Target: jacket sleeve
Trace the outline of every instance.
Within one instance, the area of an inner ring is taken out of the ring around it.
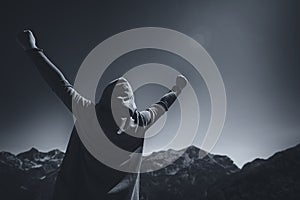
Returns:
[[[141,126],[147,129],[157,121],[171,106],[175,101],[177,98],[177,97],[181,92],[175,85],[171,90],[162,97],[159,101],[148,108],[146,110],[138,112],[137,116],[139,124],[139,126]]]
[[[42,49],[35,48],[35,49],[26,50],[27,53],[36,66],[39,72],[50,87],[55,94],[59,97],[71,112],[72,112],[72,104],[76,102],[76,106],[84,107],[88,107],[92,105],[91,101],[81,96],[66,79],[60,70],[47,58]]]

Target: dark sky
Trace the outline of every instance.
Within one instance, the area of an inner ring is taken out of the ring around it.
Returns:
[[[76,73],[85,56],[100,42],[115,34],[128,29],[149,26],[170,28],[184,33],[198,41],[212,57],[220,70],[225,85],[228,103],[228,109],[225,127],[219,140],[212,153],[227,154],[239,165],[258,157],[267,157],[278,151],[299,143],[300,100],[299,57],[300,48],[299,41],[299,4],[297,0],[241,0],[159,1],[122,1],[116,2],[108,1],[80,2],[50,1],[40,0],[38,1],[12,1],[1,5],[1,71],[0,87],[1,91],[0,140],[0,149],[15,153],[23,151],[33,146],[45,151],[54,148],[65,149],[73,123],[71,115],[44,82],[30,61],[16,43],[15,37],[17,32],[25,28],[31,28],[37,37],[39,45],[60,68],[71,82],[75,80]],[[159,62],[174,67],[188,78],[195,89],[199,98],[203,100],[200,104],[204,114],[202,130],[206,128],[209,117],[209,100],[207,91],[201,77],[195,75],[188,63],[174,55],[156,50],[140,50],[121,57],[113,63],[100,86],[99,93],[106,82],[121,75],[127,69],[147,62]],[[159,98],[165,92],[163,88],[153,85],[140,88],[137,92],[138,105],[145,106]],[[167,125],[164,130],[167,139],[172,133],[170,128],[178,119],[172,115],[178,112],[179,106],[175,105]],[[204,134],[199,133],[195,141],[196,145],[201,143]]]

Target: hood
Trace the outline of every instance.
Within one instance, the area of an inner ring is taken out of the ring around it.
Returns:
[[[114,120],[122,132],[126,126],[126,124],[131,120],[127,120],[129,119],[133,116],[134,112],[137,108],[134,100],[134,96],[131,85],[130,84],[124,77],[120,77],[120,78],[114,80],[109,83],[106,87],[103,92],[100,100],[97,106],[100,109],[110,113],[112,115]]]

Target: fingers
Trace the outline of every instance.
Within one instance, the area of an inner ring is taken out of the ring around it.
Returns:
[[[36,43],[35,38],[31,30],[27,29],[25,30],[24,30],[18,33],[17,38],[18,43],[22,46],[24,50],[35,48],[36,48],[36,44],[34,43]]]
[[[31,31],[29,30],[23,30],[18,33],[18,38],[26,36],[33,35]]]

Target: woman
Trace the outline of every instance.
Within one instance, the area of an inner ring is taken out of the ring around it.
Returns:
[[[36,46],[36,41],[34,36],[30,30],[24,30],[18,36],[18,41],[28,55],[35,64],[39,72],[51,88],[70,110],[72,113],[72,107],[77,106],[86,109],[95,108],[97,114],[98,122],[107,138],[118,147],[133,153],[142,153],[145,131],[161,116],[168,110],[187,83],[186,78],[181,75],[177,77],[175,86],[156,103],[149,108],[143,111],[138,111],[135,105],[133,91],[128,81],[124,77],[111,81],[104,90],[99,103],[95,104],[81,96],[65,78],[58,68],[46,57],[42,50]],[[77,199],[98,200],[139,200],[139,173],[133,173],[121,171],[111,168],[99,161],[91,155],[79,138],[77,127],[74,127],[67,148],[66,154],[56,181],[55,190],[53,196],[54,200],[73,200]],[[125,158],[122,163],[131,162],[131,160]],[[138,161],[134,166],[138,168],[140,163]],[[139,138],[134,136],[139,134]]]

